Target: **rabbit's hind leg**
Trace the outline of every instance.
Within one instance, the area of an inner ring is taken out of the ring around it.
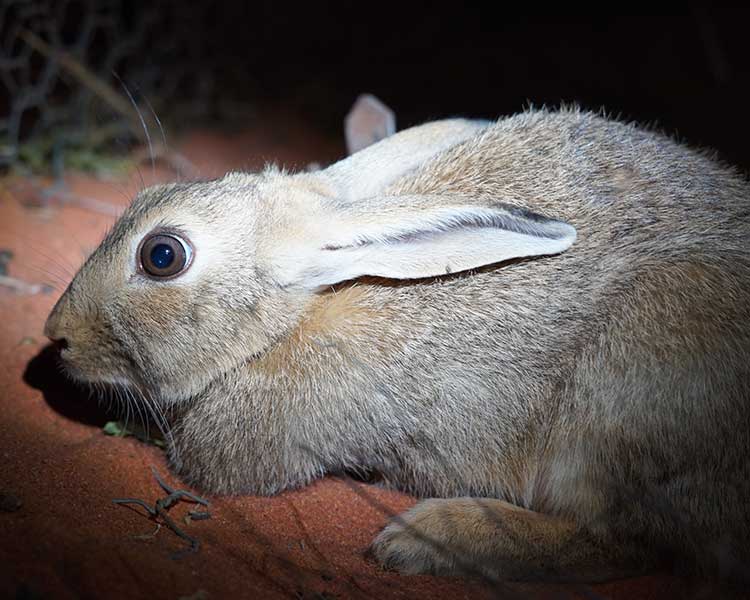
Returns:
[[[607,580],[645,572],[653,563],[642,549],[605,540],[578,526],[572,521],[524,509],[497,499],[457,498],[426,500],[399,516],[380,533],[373,543],[371,551],[383,566],[408,574],[473,575],[496,580],[572,581],[587,582]]]

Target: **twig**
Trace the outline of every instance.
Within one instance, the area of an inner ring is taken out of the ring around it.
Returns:
[[[167,511],[175,504],[182,500],[208,506],[210,502],[184,490],[177,490],[168,485],[159,475],[153,466],[152,472],[158,484],[168,495],[155,501],[153,507],[143,500],[135,498],[127,498],[113,499],[113,503],[120,505],[134,505],[139,506],[146,510],[150,519],[154,520],[159,519],[176,535],[189,543],[189,547],[172,555],[172,559],[178,559],[187,554],[196,553],[200,547],[199,540],[188,534],[170,517]],[[188,513],[192,520],[203,520],[211,518],[210,512],[205,511],[192,511]]]
[[[188,517],[192,520],[206,520],[212,517],[209,512],[196,511],[188,511]]]
[[[109,105],[113,109],[127,119],[130,124],[131,131],[141,142],[146,142],[146,135],[142,129],[140,120],[124,97],[117,92],[109,85],[68,53],[59,49],[55,50],[51,47],[41,38],[29,30],[25,29],[20,32],[20,37],[32,48],[47,58],[55,60],[67,71],[87,88]]]
[[[156,523],[156,529],[151,534],[147,534],[132,536],[133,539],[140,540],[149,540],[154,539],[162,527],[161,523]]]
[[[49,206],[54,202],[74,206],[109,216],[119,217],[124,209],[119,206],[93,198],[78,195],[71,192],[64,180],[60,179],[47,186],[41,184],[34,178],[27,178],[19,185],[9,186],[10,194],[15,194],[22,205],[32,207]]]
[[[154,467],[150,467],[155,478],[164,491],[170,494],[164,500],[170,499],[170,503],[164,507],[168,507],[175,503],[179,500],[185,498],[189,501],[207,506],[208,506],[210,502],[189,492],[182,490],[176,490],[168,485],[160,476]]]

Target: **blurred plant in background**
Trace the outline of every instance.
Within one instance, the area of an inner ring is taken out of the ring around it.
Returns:
[[[204,47],[208,38],[200,35],[201,10],[180,10],[180,2],[127,3],[116,0],[81,2],[46,0],[4,0],[0,8],[0,172],[28,175],[46,174],[58,179],[66,169],[84,170],[101,175],[118,171],[125,165],[125,153],[135,142],[148,145],[152,156],[165,148],[159,117],[169,105],[170,116],[174,117],[173,103],[178,99],[182,112],[208,114],[215,87],[211,69],[199,69],[208,53]]]

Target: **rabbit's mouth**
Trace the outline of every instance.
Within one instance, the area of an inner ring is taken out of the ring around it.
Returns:
[[[87,357],[82,356],[73,348],[67,345],[54,344],[57,351],[57,364],[60,371],[69,379],[76,383],[94,387],[101,385],[106,385],[118,387],[134,387],[132,379],[129,375],[110,368],[108,361],[101,355],[98,360],[91,360]]]

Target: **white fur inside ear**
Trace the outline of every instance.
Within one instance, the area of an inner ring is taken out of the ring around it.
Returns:
[[[389,243],[341,249],[324,254],[305,279],[308,286],[318,287],[367,275],[398,279],[411,279],[444,275],[468,270],[514,258],[560,253],[573,243],[566,238],[553,240],[535,237],[506,231],[502,235],[486,230],[469,231],[445,233],[439,237],[406,243]]]
[[[297,272],[291,279],[306,287],[315,288],[367,275],[398,279],[424,278],[459,272],[516,258],[560,253],[570,247],[576,239],[576,231],[571,225],[517,209],[493,209],[473,207],[460,207],[408,211],[404,214],[381,213],[379,223],[374,215],[344,218],[344,223],[331,223],[336,234],[329,237],[327,243],[301,257],[293,269]]]

